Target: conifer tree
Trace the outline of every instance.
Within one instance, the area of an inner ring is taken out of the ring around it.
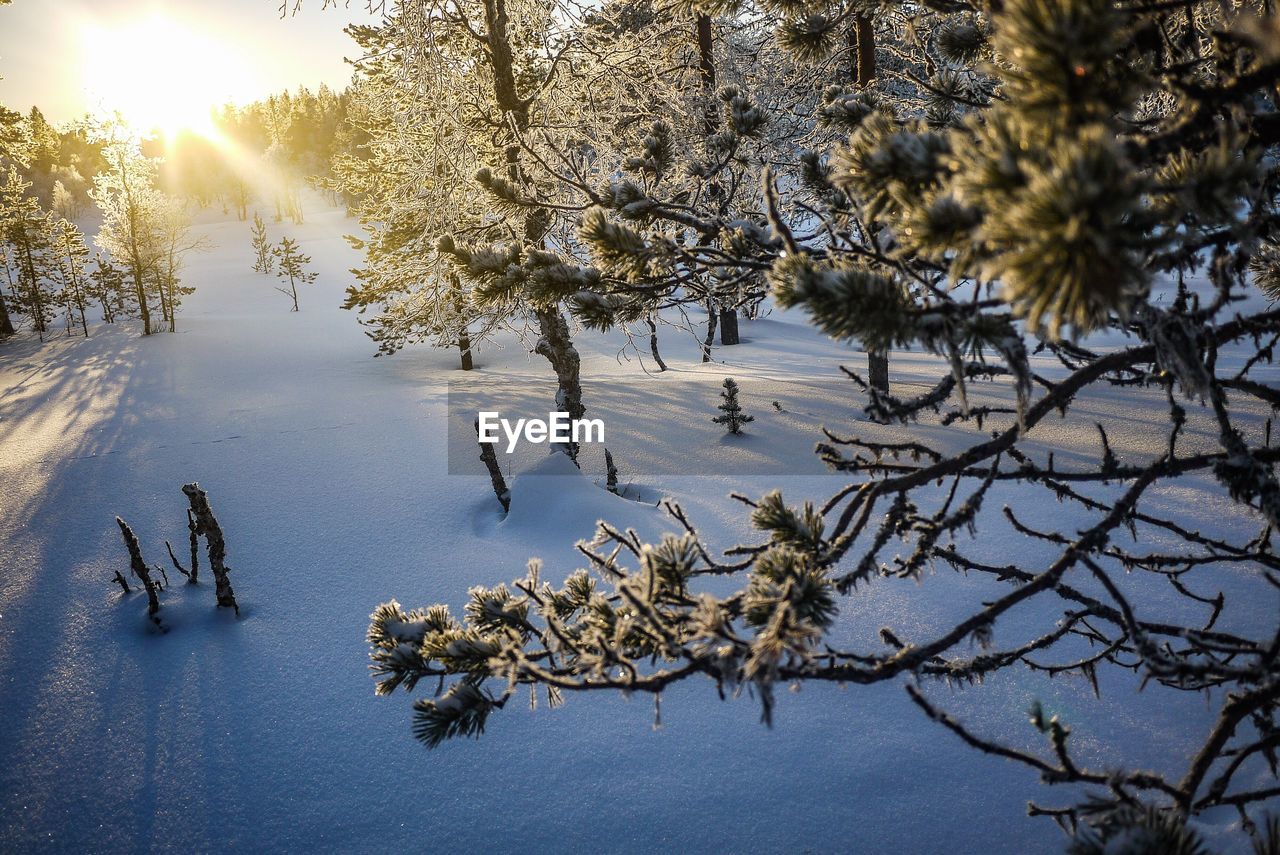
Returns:
[[[899,681],[922,715],[973,748],[1029,767],[1067,803],[1029,811],[1057,819],[1087,851],[1145,840],[1195,849],[1185,822],[1208,811],[1235,810],[1250,828],[1276,790],[1275,734],[1280,731],[1280,619],[1218,625],[1224,602],[1196,593],[1245,565],[1257,597],[1273,597],[1280,571],[1274,540],[1280,525],[1279,452],[1240,411],[1280,403],[1257,369],[1273,361],[1280,309],[1247,304],[1250,264],[1265,289],[1280,238],[1280,112],[1273,97],[1280,79],[1276,18],[1264,4],[1115,4],[1106,0],[1004,0],[1000,3],[903,9],[782,0],[761,4],[787,50],[819,60],[846,46],[849,22],[870,13],[873,26],[903,25],[893,49],[895,85],[850,86],[843,70],[813,106],[816,149],[762,171],[758,216],[733,218],[678,185],[671,194],[643,155],[594,182],[566,147],[556,194],[494,171],[479,177],[495,196],[517,210],[582,210],[578,234],[592,258],[541,255],[527,247],[446,247],[492,292],[535,284],[571,298],[577,314],[601,326],[645,316],[694,271],[725,280],[764,273],[775,301],[805,311],[822,332],[878,352],[909,345],[938,356],[944,368],[932,389],[903,400],[850,371],[873,419],[908,424],[943,410],[940,426],[979,427],[948,442],[880,442],[827,430],[817,452],[844,483],[823,504],[787,502],[778,490],[745,502],[754,537],[721,553],[707,545],[682,510],[668,503],[675,532],[648,544],[606,523],[581,551],[587,566],[548,583],[538,561],[510,587],[473,588],[460,618],[443,605],[407,611],[392,600],[372,612],[368,640],[379,694],[430,684],[437,693],[414,704],[414,733],[430,748],[451,737],[479,735],[519,690],[661,694],[676,683],[709,679],[724,698],[753,697],[771,723],[778,688],[810,682],[856,686]],[[1034,707],[1027,726],[1046,741],[1042,752],[980,733],[939,706],[938,684],[981,682],[1004,668],[1077,675],[1099,689],[1103,669],[1214,711],[1203,740],[1156,771],[1121,745],[1107,746],[1105,769],[1079,758],[1069,722]],[[1038,424],[1074,409],[1081,394],[1111,385],[1168,399],[1169,426],[1156,456],[1119,460],[1105,440],[1097,458],[1063,469],[1025,440]],[[836,621],[857,611],[862,584],[932,583],[934,567],[985,578],[994,588],[964,613],[882,630],[878,641],[850,639]],[[1258,530],[1208,535],[1170,519],[1146,491],[1197,475]],[[1013,534],[1050,553],[1044,563],[1014,564],[977,531],[984,503],[1002,503]],[[740,89],[723,100],[727,148],[758,137],[777,112]],[[1071,506],[1088,521],[1043,531],[1020,519],[1028,493]],[[970,403],[966,385],[993,376],[1008,382],[1012,413]],[[1179,441],[1191,405],[1218,430],[1216,448]],[[1132,576],[1167,583],[1177,567],[1174,601],[1135,598]],[[1032,372],[1027,340],[1062,364],[1052,380]],[[1210,294],[1193,296],[1185,278],[1201,270]],[[1248,360],[1219,360],[1220,349],[1253,347]],[[1016,611],[1016,641],[997,633]],[[669,154],[656,132],[641,150]],[[672,154],[663,171],[699,159]],[[1106,331],[1105,351],[1082,337]]]
[[[62,281],[61,298],[68,314],[69,324],[79,323],[85,337],[89,336],[87,321],[87,310],[91,292],[91,275],[88,269],[90,253],[82,233],[76,225],[65,219],[58,219],[52,223],[51,243],[59,256],[58,265]]]
[[[5,246],[0,245],[0,268],[4,273],[4,282],[0,284],[0,337],[6,337],[14,334],[16,330],[11,317],[9,301],[6,296],[3,286],[7,285],[9,289],[9,297],[16,297],[16,287],[15,274],[10,265],[9,254]]]
[[[104,150],[108,169],[95,178],[92,197],[103,214],[103,220],[95,242],[111,256],[124,272],[132,288],[132,296],[143,324],[143,335],[150,335],[154,331],[152,318],[153,297],[161,284],[156,274],[163,250],[160,227],[162,195],[155,185],[156,167],[154,162],[143,156],[136,143],[126,138],[112,138]],[[113,137],[121,135],[120,128],[109,127],[106,132]]]
[[[68,220],[73,220],[80,216],[81,210],[79,201],[72,192],[67,189],[62,180],[56,180],[53,186],[51,212],[57,217]]]
[[[91,196],[104,216],[95,241],[124,273],[132,292],[132,300],[143,322],[143,335],[149,335],[159,330],[160,324],[154,323],[153,311],[159,308],[161,320],[171,333],[176,331],[176,312],[184,295],[191,293],[191,289],[181,285],[181,272],[184,256],[203,245],[190,237],[190,218],[184,203],[158,188],[158,163],[143,154],[138,141],[133,139],[117,124],[109,124],[101,130],[106,140],[103,151],[106,168],[95,177]]]
[[[252,225],[252,245],[255,252],[255,262],[252,270],[259,273],[268,274],[272,272],[274,261],[271,243],[268,238],[265,223],[261,218],[259,213],[255,210]]]
[[[712,418],[713,423],[724,425],[729,433],[733,435],[742,435],[741,425],[754,421],[754,417],[743,413],[738,400],[739,387],[732,378],[725,378],[721,395],[722,401],[717,407],[723,414]]]
[[[126,286],[123,273],[112,263],[108,257],[99,252],[94,256],[94,268],[89,274],[89,290],[92,298],[99,302],[105,323],[114,323],[117,313],[124,311],[124,303],[128,290]]]
[[[204,240],[191,237],[191,220],[185,203],[177,198],[162,193],[155,204],[156,254],[152,274],[160,300],[163,316],[167,322],[169,332],[176,332],[176,315],[184,297],[194,292],[194,288],[182,284],[181,273],[188,252],[205,249]]]
[[[563,66],[555,54],[563,33],[550,9],[520,0],[487,0],[435,13],[418,4],[395,5],[380,26],[353,28],[353,33],[366,51],[359,93],[375,117],[368,125],[376,158],[363,164],[347,159],[339,168],[347,191],[365,196],[359,214],[369,239],[354,242],[366,252],[366,267],[356,272],[361,284],[348,292],[347,308],[383,307],[383,314],[369,322],[383,352],[393,352],[405,342],[430,338],[460,345],[466,332],[464,350],[511,318],[530,318],[538,333],[532,350],[548,360],[557,378],[557,407],[575,418],[583,417],[579,356],[560,306],[579,286],[556,278],[562,268],[544,246],[552,223],[540,212],[509,205],[497,210],[488,197],[493,186],[530,187],[530,159],[521,152],[520,141],[536,124],[533,104],[557,96],[551,84]],[[505,249],[491,250],[486,244],[500,235],[511,241]],[[476,90],[477,99],[457,99],[460,89]],[[459,295],[455,275],[467,283],[468,292]],[[504,252],[512,260],[496,268]]]
[[[26,193],[32,185],[21,178],[16,169],[10,165],[5,183],[0,186],[0,234],[10,247],[16,273],[17,299],[22,312],[31,319],[32,327],[42,340],[54,315],[54,308],[57,304],[57,257],[50,239],[50,216],[42,210],[37,200]]]
[[[292,311],[299,312],[297,285],[314,283],[318,273],[304,269],[311,261],[310,256],[300,252],[297,243],[286,236],[272,251],[277,267],[277,278],[288,282],[288,288],[276,288],[280,292],[292,298]]]

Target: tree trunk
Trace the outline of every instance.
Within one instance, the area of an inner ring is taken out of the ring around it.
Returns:
[[[658,340],[656,323],[652,315],[646,319],[650,332],[650,350],[660,372],[667,370],[667,366],[660,355],[658,347]]]
[[[459,335],[458,342],[458,347],[460,351],[461,361],[461,369],[465,371],[473,370],[473,359],[469,334],[464,328]]]
[[[142,281],[140,272],[136,268],[133,275],[135,292],[138,301],[140,314],[144,327],[144,336],[149,336],[152,332],[150,310],[148,304],[148,300],[144,285]]]
[[[15,328],[11,320],[6,303],[2,294],[0,294],[0,336],[9,336],[15,334]]]
[[[142,557],[139,543],[134,533],[125,521],[119,517],[115,517],[120,529],[130,558],[132,573],[142,582],[148,598],[148,614],[154,623],[159,625],[159,621],[155,616],[160,607],[157,593],[158,587],[151,577],[149,569]]]
[[[874,27],[871,19],[859,16],[855,19],[853,27],[848,33],[853,55],[853,79],[855,84],[860,87],[868,86],[876,76],[876,65]]]
[[[510,492],[497,460],[493,443],[479,442],[481,459],[490,475],[492,487],[505,513],[510,510]],[[479,422],[475,421],[475,427],[479,441]]]
[[[890,387],[889,382],[889,365],[887,351],[868,351],[868,381],[870,386],[880,392],[887,393]]]
[[[708,299],[705,305],[707,313],[707,330],[702,349],[702,362],[706,363],[711,361],[711,350],[714,340],[717,325],[718,313],[713,299]]]
[[[736,345],[740,343],[737,313],[735,309],[730,308],[720,310],[720,337],[721,345]]]
[[[505,0],[483,0],[487,43],[495,103],[504,114],[509,114],[518,132],[527,130],[529,123],[528,102],[520,97],[516,81],[512,48],[508,31],[509,18]],[[567,323],[557,307],[535,309],[540,335],[534,351],[548,359],[556,373],[558,385],[557,406],[574,420],[582,418],[584,412],[580,379],[580,357],[572,342]],[[541,244],[547,225],[541,216],[528,215],[524,223],[525,241],[532,246]],[[506,148],[507,174],[512,182],[524,183],[517,146],[511,145]],[[571,442],[566,450],[576,464],[577,448]]]
[[[581,419],[585,413],[580,382],[580,357],[571,340],[567,322],[557,308],[539,309],[536,314],[541,335],[534,351],[548,359],[557,377],[558,384],[557,405],[561,411],[567,412],[572,420]]]
[[[26,265],[26,270],[28,279],[29,297],[33,311],[33,317],[34,327],[43,343],[43,335],[47,327],[44,312],[44,305],[31,248],[29,242],[23,249]]]
[[[696,17],[696,36],[699,58],[699,69],[705,102],[704,131],[708,137],[715,132],[719,121],[714,100],[716,81],[716,74],[714,62],[712,21],[709,16],[701,14]]]
[[[189,537],[189,545],[191,566],[191,570],[188,578],[189,584],[198,584],[198,569],[199,565],[198,548],[198,527],[194,515],[189,507],[187,510]]]
[[[849,38],[851,49],[851,73],[855,84],[860,87],[869,86],[876,76],[876,62],[874,24],[870,18],[858,16],[849,32]],[[888,351],[868,351],[868,381],[871,387],[882,392],[889,392],[888,365]]]

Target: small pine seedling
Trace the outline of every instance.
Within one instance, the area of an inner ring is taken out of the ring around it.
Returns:
[[[311,262],[311,257],[300,252],[296,242],[288,238],[284,238],[279,245],[272,249],[272,253],[278,263],[277,277],[288,282],[288,288],[280,287],[276,289],[293,299],[292,311],[299,312],[297,288],[298,283],[308,284],[314,282],[318,274],[313,271],[306,271],[305,266]]]
[[[253,271],[263,274],[270,274],[274,266],[274,261],[272,245],[268,239],[265,223],[255,210],[252,228],[252,244],[255,251],[255,261]]]
[[[742,435],[742,425],[753,421],[754,417],[743,413],[738,401],[738,386],[732,378],[725,378],[721,395],[722,401],[717,408],[724,413],[712,419],[713,423],[725,425],[729,433],[735,435]]]

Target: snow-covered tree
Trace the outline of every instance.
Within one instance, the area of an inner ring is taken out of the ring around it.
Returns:
[[[105,323],[114,323],[117,314],[124,312],[126,299],[129,293],[123,272],[112,263],[108,257],[99,252],[95,254],[93,270],[89,273],[89,288],[91,297],[99,302]]]
[[[133,292],[133,301],[143,322],[143,335],[151,335],[160,325],[153,323],[153,310],[158,308],[170,331],[176,331],[176,311],[183,295],[191,291],[180,284],[180,272],[184,255],[201,245],[190,237],[190,218],[183,203],[160,190],[157,185],[157,163],[142,154],[137,142],[122,134],[119,128],[107,127],[107,134],[113,137],[103,150],[107,168],[95,178],[92,197],[104,216],[95,241],[125,274]]]
[[[87,312],[92,293],[91,274],[89,270],[90,252],[80,229],[69,220],[58,218],[51,222],[50,242],[58,258],[58,271],[62,284],[60,292],[62,303],[67,314],[68,328],[78,325],[87,339],[88,335]]]
[[[82,210],[79,199],[68,189],[62,180],[55,180],[52,191],[52,203],[51,212],[57,217],[68,220],[74,220],[80,216]]]
[[[38,200],[28,194],[31,184],[21,178],[16,169],[10,165],[4,184],[0,186],[0,236],[9,248],[10,262],[15,273],[15,300],[17,309],[30,318],[33,330],[43,339],[58,303],[57,254],[51,242],[51,217],[40,206]]]
[[[1273,539],[1280,524],[1279,452],[1260,428],[1240,420],[1240,401],[1280,407],[1277,391],[1257,376],[1280,340],[1280,308],[1245,309],[1254,274],[1267,287],[1280,243],[1280,111],[1273,97],[1280,77],[1276,19],[1261,4],[1117,5],[1105,0],[1006,0],[999,4],[891,8],[792,2],[769,4],[779,43],[814,60],[847,49],[849,32],[909,22],[900,38],[886,40],[875,88],[850,86],[844,65],[814,107],[816,121],[848,132],[814,135],[820,147],[762,173],[760,218],[726,223],[721,213],[628,176],[594,187],[565,150],[553,196],[519,173],[481,175],[481,183],[516,209],[575,208],[575,193],[592,201],[578,232],[591,251],[591,266],[523,244],[505,251],[448,245],[485,290],[545,286],[605,325],[651,309],[654,280],[681,268],[724,277],[764,275],[775,301],[805,311],[823,332],[877,351],[908,345],[940,356],[947,367],[931,390],[900,400],[850,371],[873,419],[907,424],[939,412],[940,425],[977,428],[955,443],[873,441],[829,430],[818,453],[845,481],[824,503],[789,502],[776,490],[747,502],[754,539],[720,553],[703,541],[682,509],[668,503],[675,532],[649,544],[606,523],[582,550],[587,565],[552,585],[537,561],[511,586],[473,588],[461,618],[442,605],[408,612],[392,601],[374,611],[368,636],[380,694],[428,680],[438,693],[415,703],[415,734],[430,747],[455,736],[477,736],[523,685],[556,700],[572,692],[653,693],[694,678],[711,680],[724,698],[750,692],[772,722],[777,688],[815,682],[857,686],[897,680],[924,715],[974,748],[1032,768],[1066,803],[1030,811],[1057,819],[1085,852],[1113,840],[1191,840],[1185,821],[1210,810],[1238,810],[1246,826],[1276,790],[1275,734],[1280,731],[1280,623],[1218,625],[1224,599],[1210,597],[1215,573],[1246,571],[1258,598],[1274,598],[1280,575]],[[1044,752],[983,735],[940,708],[931,683],[976,682],[1011,667],[1079,676],[1100,689],[1100,671],[1127,674],[1215,712],[1216,720],[1179,770],[1150,770],[1121,745],[1105,746],[1105,769],[1078,758],[1069,722],[1035,708],[1029,726],[1047,742]],[[1064,467],[1025,441],[1041,423],[1073,408],[1082,391],[1110,384],[1164,397],[1170,421],[1155,459],[1118,459],[1104,435],[1097,460]],[[878,642],[852,642],[832,629],[864,582],[932,584],[934,567],[985,579],[993,592],[956,621],[941,616],[881,630]],[[1202,475],[1259,528],[1257,534],[1193,532],[1146,499],[1150,488]],[[721,101],[733,150],[785,107],[737,91]],[[999,501],[1014,535],[1049,553],[1046,560],[1011,564],[1007,541],[977,532],[983,505]],[[1043,531],[1021,520],[1027,502],[1042,498],[1072,505],[1087,523]],[[1008,382],[1012,407],[972,405],[966,387],[991,376]],[[1190,407],[1218,428],[1217,448],[1181,442]],[[1038,377],[1028,360],[1027,340],[1061,363],[1061,377]],[[1175,601],[1134,597],[1134,577],[1173,584]],[[1219,348],[1255,345],[1245,361],[1217,359]],[[1193,271],[1206,276],[1212,293],[1198,298],[1186,283]],[[1084,335],[1106,330],[1107,349],[1092,349]],[[631,172],[656,171],[638,155]],[[667,152],[658,132],[645,148]]]

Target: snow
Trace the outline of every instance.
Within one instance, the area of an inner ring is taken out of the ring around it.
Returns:
[[[295,237],[320,279],[301,289],[298,314],[252,266],[249,224],[206,217],[199,227],[213,249],[191,259],[187,280],[198,288],[179,316],[179,333],[140,338],[130,322],[41,345],[25,336],[0,348],[0,850],[301,849],[344,852],[483,847],[494,851],[1048,851],[1062,846],[1052,822],[1025,818],[1025,802],[1065,803],[1025,768],[978,754],[923,717],[897,683],[863,688],[812,686],[780,698],[774,729],[764,727],[751,697],[720,702],[707,681],[676,687],[664,696],[659,730],[650,698],[572,695],[560,710],[509,703],[479,741],[456,741],[429,753],[410,736],[410,696],[374,697],[363,640],[370,610],[393,596],[408,608],[446,601],[459,614],[468,588],[522,578],[528,557],[544,559],[543,579],[559,582],[581,564],[572,546],[602,518],[652,539],[674,526],[655,505],[673,496],[712,544],[730,546],[749,536],[742,507],[726,495],[780,489],[789,503],[830,495],[842,482],[811,454],[820,424],[873,439],[902,439],[902,428],[855,423],[862,402],[835,368],[841,360],[861,370],[864,358],[784,312],[743,324],[743,343],[700,365],[696,338],[661,330],[667,375],[646,375],[619,335],[579,334],[588,417],[603,417],[626,497],[605,493],[602,449],[586,449],[582,475],[542,445],[502,460],[511,473],[512,512],[503,518],[475,452],[451,453],[450,427],[472,431],[460,392],[500,399],[523,387],[533,414],[545,414],[550,369],[514,337],[480,351],[478,371],[462,376],[454,352],[419,347],[379,360],[351,314],[337,308],[357,255],[340,237],[355,226],[335,210],[316,208],[302,227],[271,225],[272,238]],[[1101,702],[1082,681],[1009,672],[962,691],[931,684],[929,695],[986,736],[1039,748],[1025,713],[1036,698],[1069,724],[1082,761],[1107,766],[1117,744],[1140,763],[1172,772],[1212,720],[1203,700],[1150,689],[1137,697],[1128,675],[1102,674]],[[153,632],[140,591],[124,597],[110,578],[128,562],[113,516],[133,526],[148,562],[167,562],[164,539],[186,556],[185,482],[200,482],[224,530],[241,617],[216,609],[206,561],[198,588],[172,573],[160,614],[168,633]],[[843,600],[837,638],[872,643],[881,625],[909,640],[944,625],[994,589],[941,568],[920,583],[876,581]],[[1098,390],[1067,418],[1035,428],[1028,447],[1066,467],[1098,453],[1093,421],[1103,421],[1121,461],[1154,457],[1167,419],[1158,400],[1130,390]],[[1147,506],[1209,531],[1238,533],[1258,528],[1209,480],[1156,487]],[[1004,496],[988,500],[979,542],[981,553],[1033,566],[1049,553],[997,524]],[[1245,593],[1219,625],[1256,629],[1273,623],[1277,598],[1248,578],[1223,579]],[[757,418],[738,439],[710,422],[725,375],[740,382],[744,410]],[[892,379],[913,395],[938,375],[939,361],[915,352],[894,354]],[[997,645],[1044,627],[1047,616],[1024,609],[994,627]],[[1035,497],[1017,512],[1030,525],[1061,525],[1070,508]],[[921,425],[911,432],[945,447],[976,440],[975,429]],[[1191,404],[1185,449],[1213,444],[1214,426]],[[972,403],[1010,399],[1007,384],[970,384]],[[1163,588],[1143,600],[1154,610],[1172,602]],[[1254,440],[1266,414],[1243,419]],[[1229,831],[1236,817],[1223,815],[1208,831]]]

